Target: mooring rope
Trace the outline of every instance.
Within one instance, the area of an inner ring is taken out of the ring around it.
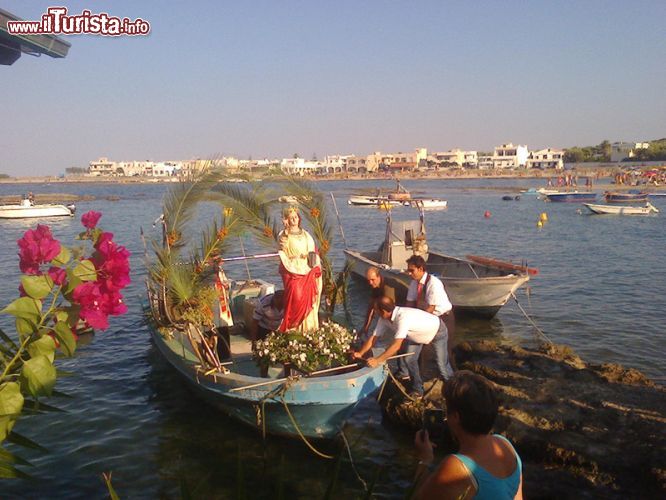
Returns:
[[[511,292],[511,295],[520,310],[535,329],[540,336],[544,339],[547,344],[554,344],[538,326],[530,316],[523,308],[519,302],[514,292]]]
[[[300,379],[300,376],[290,376],[287,381],[264,395],[255,406],[255,412],[260,407],[260,414],[256,416],[262,420],[257,424],[262,426],[262,435],[264,440],[266,436],[265,402],[269,399],[281,402],[284,408],[299,436],[310,450],[317,455],[323,458],[329,459],[333,459],[334,457],[321,452],[314,447],[308,440],[302,432],[296,420],[291,412],[287,403],[284,399],[284,395],[289,388]]]
[[[358,480],[362,483],[363,487],[366,492],[368,491],[368,487],[366,482],[362,478],[358,472],[355,466],[352,455],[351,450],[351,446],[350,446],[346,437],[342,429],[341,428],[340,433],[342,438],[345,445],[352,469]]]

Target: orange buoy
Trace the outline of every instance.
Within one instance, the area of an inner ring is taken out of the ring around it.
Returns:
[[[490,218],[491,216],[491,212],[488,210],[487,209],[484,213],[484,217],[486,218]]]
[[[540,216],[540,220],[543,222],[547,222],[548,221],[548,217],[546,212],[542,212]]]

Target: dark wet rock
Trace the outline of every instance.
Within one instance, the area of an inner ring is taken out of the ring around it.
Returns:
[[[462,342],[455,350],[458,367],[480,373],[496,384],[501,403],[495,430],[512,440],[524,460],[524,489],[526,498],[609,498],[666,497],[666,390],[638,371],[613,364],[592,365],[586,363],[567,346],[549,345],[534,349],[501,345],[490,341]],[[386,418],[392,422],[413,430],[420,428],[424,407],[443,407],[441,381],[431,381],[426,384],[426,397],[420,402],[406,402],[401,392],[389,385],[381,399]]]

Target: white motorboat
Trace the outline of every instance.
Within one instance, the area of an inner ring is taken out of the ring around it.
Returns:
[[[404,204],[404,201],[393,199],[389,199],[388,197],[370,196],[357,195],[351,196],[348,200],[348,205],[361,206],[379,206],[383,204],[389,204],[395,206],[399,206]]]
[[[73,216],[75,212],[75,205],[70,205],[48,204],[38,205],[32,204],[30,200],[24,199],[21,204],[15,205],[0,205],[0,218],[7,219],[30,218],[61,217],[59,216]]]
[[[398,301],[404,300],[411,278],[406,271],[407,266],[406,261],[411,255],[421,255],[426,261],[428,271],[441,279],[456,313],[486,318],[492,318],[519,287],[528,282],[530,274],[536,274],[538,270],[494,259],[469,256],[465,259],[455,257],[432,251],[427,247],[422,208],[420,221],[392,221],[389,210],[385,239],[377,251],[366,251],[344,250],[347,260],[353,263],[352,272],[363,278],[370,267],[377,268],[388,286],[395,288]]]
[[[412,207],[418,208],[431,209],[446,209],[448,205],[447,200],[435,199],[416,199],[412,198],[409,203]]]
[[[597,214],[628,215],[649,215],[652,213],[659,213],[658,209],[648,202],[645,206],[624,206],[612,205],[590,204],[584,204],[592,213]]]

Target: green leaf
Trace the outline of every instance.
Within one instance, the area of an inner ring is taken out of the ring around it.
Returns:
[[[0,478],[13,479],[20,478],[29,480],[30,476],[17,469],[13,466],[4,462],[0,461]]]
[[[9,464],[16,464],[28,466],[32,466],[32,464],[26,460],[18,456],[13,454],[1,447],[0,448],[0,463]]]
[[[82,281],[96,281],[97,277],[96,271],[94,265],[91,261],[86,259],[81,261],[73,270],[73,275]]]
[[[14,349],[18,349],[18,347],[12,338],[10,338],[1,328],[0,331],[0,339],[4,341],[7,345],[14,348]]]
[[[66,322],[60,321],[55,325],[55,330],[56,336],[60,342],[60,349],[64,354],[68,356],[72,356],[76,349],[76,340],[72,331],[69,325]]]
[[[16,329],[19,334],[29,335],[37,331],[37,323],[30,319],[28,319],[17,317],[16,322]]]
[[[61,244],[61,249],[59,254],[51,261],[52,264],[59,267],[63,266],[69,262],[71,258],[71,253],[69,249],[65,246]]]
[[[24,398],[20,391],[20,387],[18,383],[14,382],[6,382],[0,386],[0,442],[4,441],[14,425],[15,420],[21,412],[24,402]]]
[[[53,287],[53,280],[47,275],[33,276],[27,275],[23,275],[21,278],[21,282],[24,289],[28,296],[40,300],[49,295]]]
[[[38,324],[40,318],[42,305],[41,301],[28,297],[22,297],[15,300],[2,310],[0,312],[10,314],[20,318],[31,320]]]
[[[120,500],[120,499],[112,485],[112,474],[110,471],[107,475],[107,473],[103,473],[103,477],[111,500]]]
[[[74,270],[67,270],[67,280],[65,285],[64,293],[67,294],[72,293],[75,288],[83,282],[81,279],[74,275]]]
[[[50,451],[37,443],[22,435],[14,431],[12,431],[7,438],[7,441],[26,448],[37,450],[43,452],[47,452]]]
[[[52,364],[54,362],[56,345],[54,340],[50,335],[45,335],[40,338],[30,343],[27,348],[28,352],[32,358],[36,358],[40,355],[43,355],[47,357]]]
[[[40,355],[24,362],[20,377],[21,385],[25,391],[29,392],[33,397],[46,396],[50,396],[56,381],[56,369],[46,356]]]
[[[56,412],[60,413],[64,413],[65,411],[57,407],[50,405],[39,400],[25,399],[23,409],[22,411],[24,414],[30,412],[35,413]],[[56,390],[52,391],[52,396],[55,396]]]

